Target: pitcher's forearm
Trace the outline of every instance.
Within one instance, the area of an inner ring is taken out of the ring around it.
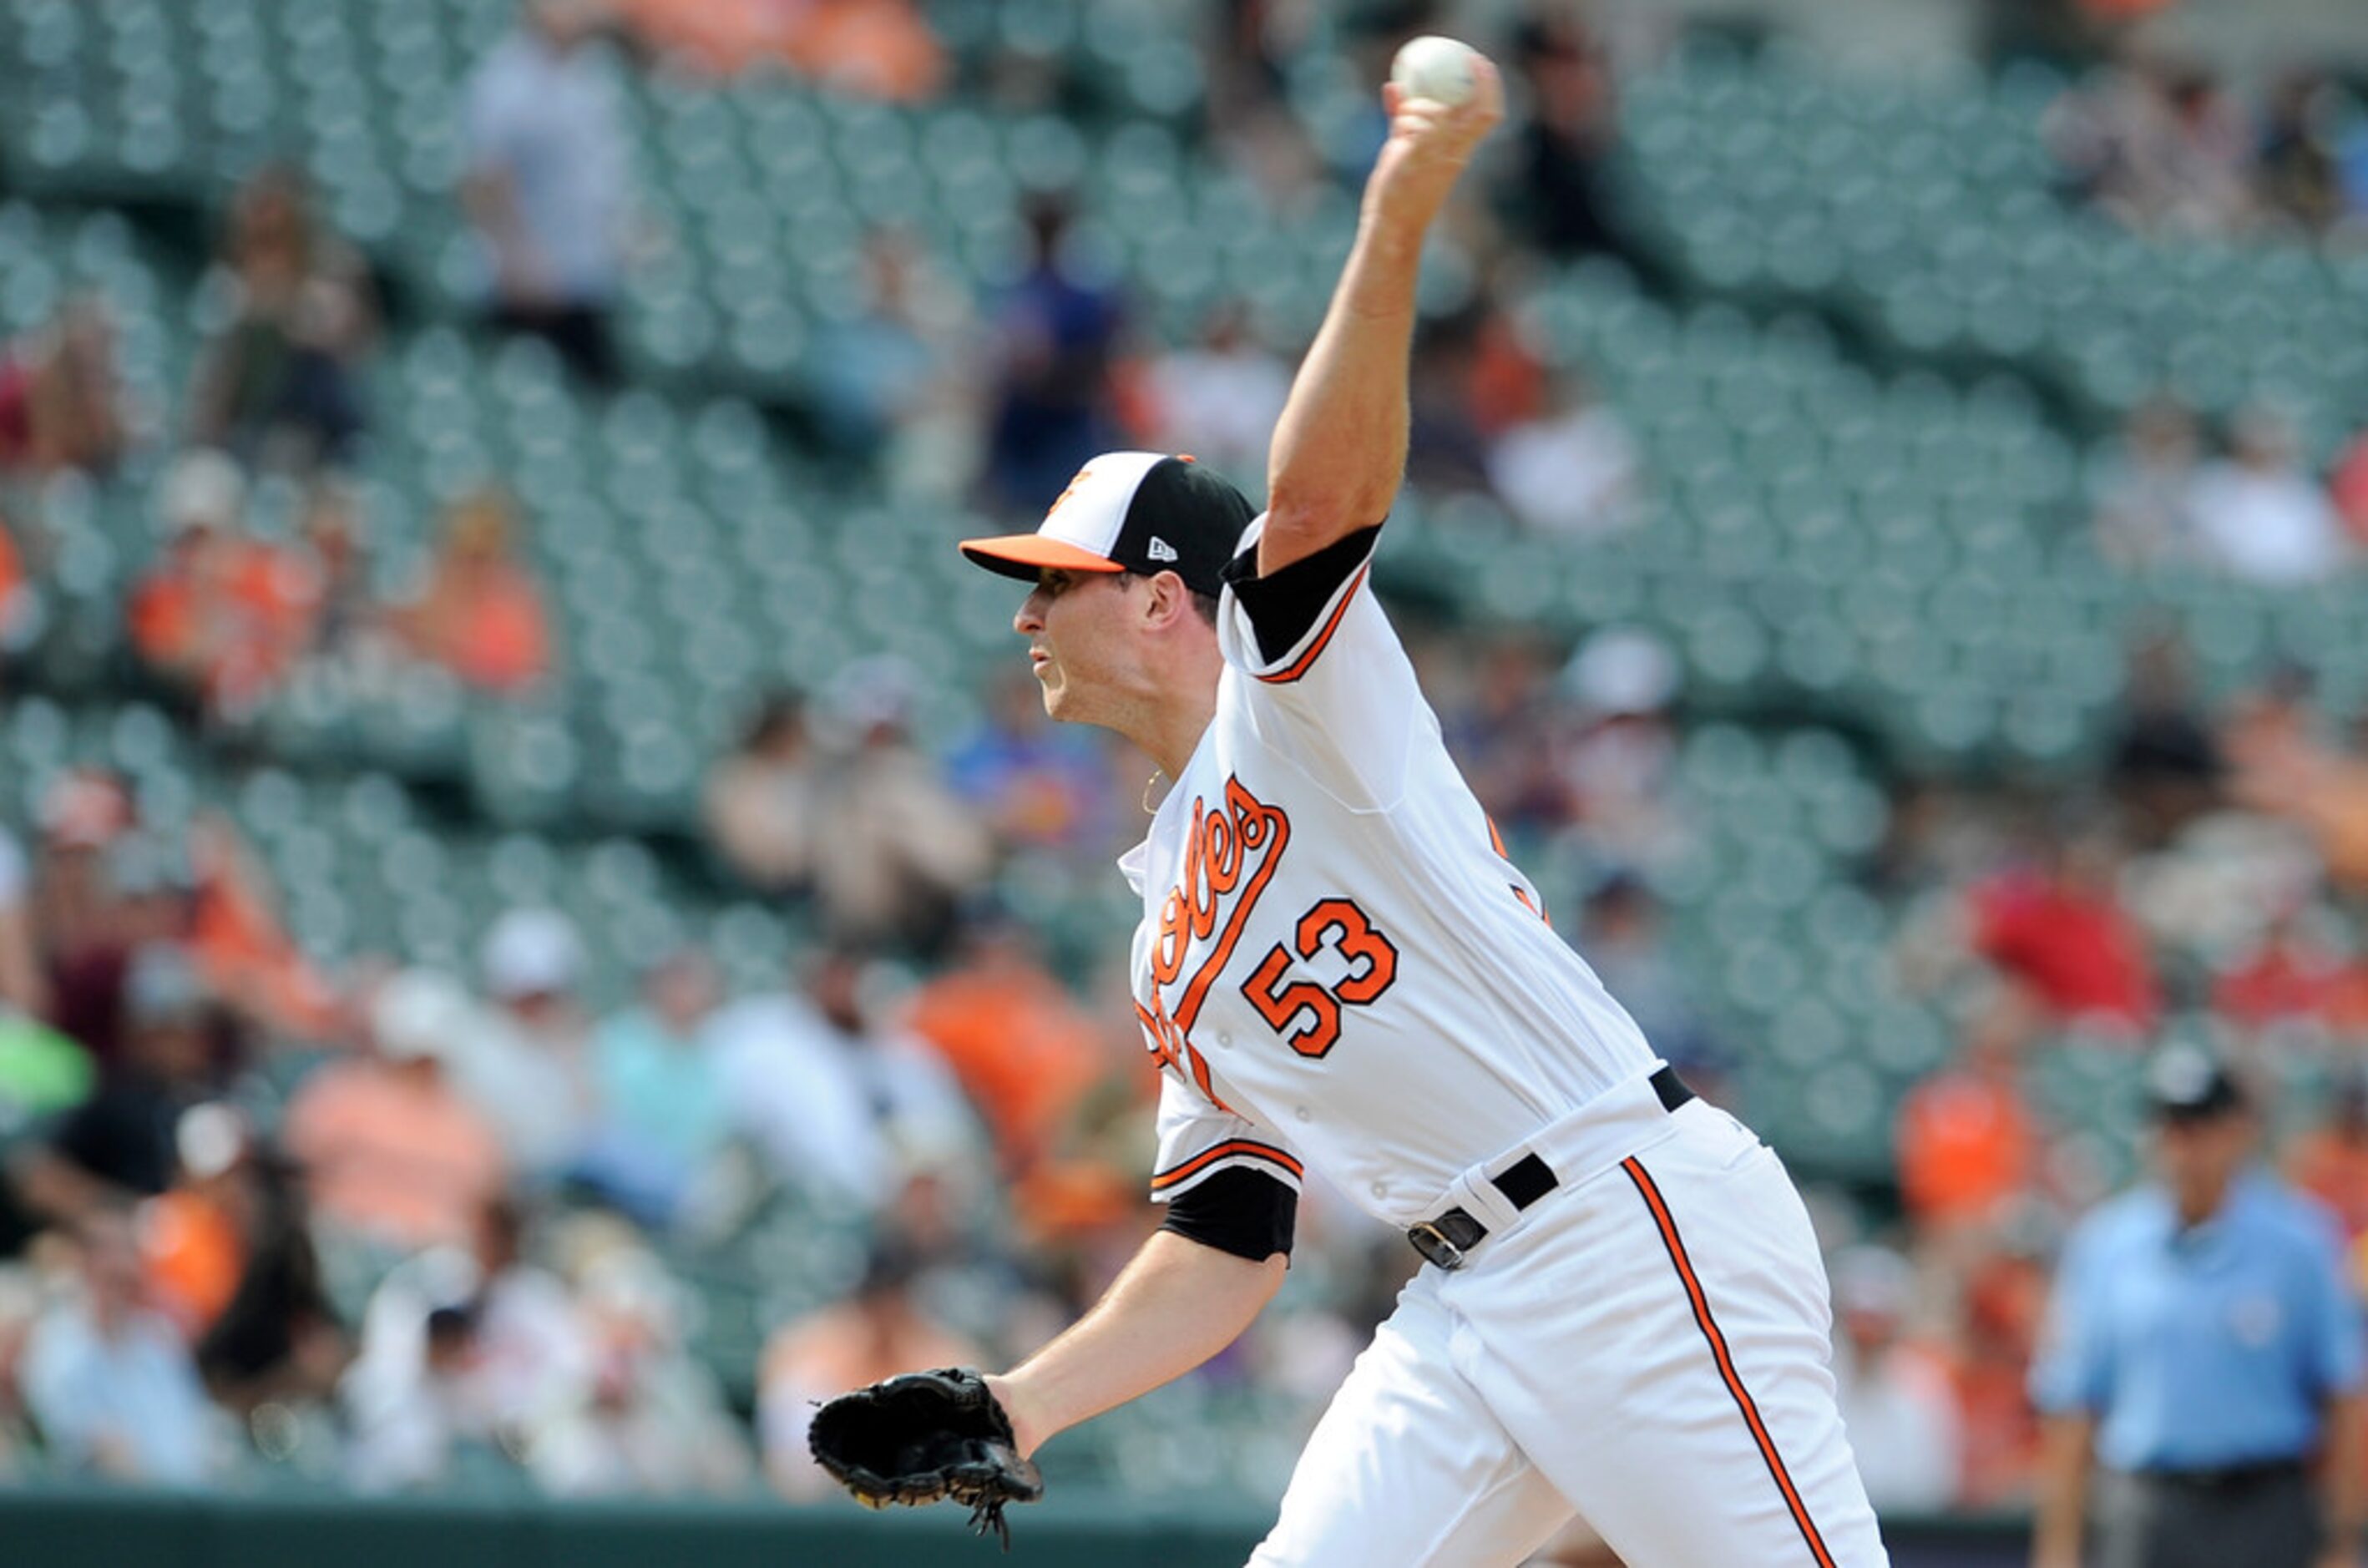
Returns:
[[[1201,1364],[1237,1338],[1280,1288],[1286,1263],[1280,1254],[1256,1264],[1163,1231],[1153,1235],[1096,1305],[1078,1322],[1009,1373],[988,1380],[1013,1421],[1023,1455],[1061,1431],[1157,1388]]]

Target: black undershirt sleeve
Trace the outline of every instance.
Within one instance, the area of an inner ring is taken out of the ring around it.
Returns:
[[[1235,1167],[1217,1172],[1168,1201],[1162,1229],[1233,1256],[1259,1263],[1278,1252],[1288,1257],[1293,1244],[1297,1194],[1290,1186],[1258,1170]]]
[[[1369,557],[1382,526],[1378,523],[1346,535],[1317,551],[1263,577],[1258,574],[1255,547],[1244,551],[1228,563],[1224,575],[1250,620],[1262,659],[1270,664],[1301,642],[1315,624],[1335,593]]]

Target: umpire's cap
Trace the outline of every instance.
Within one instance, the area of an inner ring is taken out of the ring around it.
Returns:
[[[2215,1119],[2244,1108],[2247,1102],[2243,1090],[2224,1062],[2203,1049],[2184,1042],[2166,1046],[2152,1058],[2146,1070],[2146,1087],[2148,1108],[2157,1120],[2186,1123]]]
[[[1121,450],[1091,458],[1055,501],[1035,533],[962,540],[960,547],[966,558],[993,572],[1032,583],[1043,569],[1107,573],[1175,571],[1191,591],[1214,597],[1255,509],[1239,490],[1190,457]]]

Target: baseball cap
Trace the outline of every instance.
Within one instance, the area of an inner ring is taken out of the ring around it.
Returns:
[[[2180,1043],[2164,1047],[2147,1064],[2145,1079],[2148,1108],[2157,1119],[2170,1121],[2197,1121],[2241,1109],[2246,1098],[2237,1082],[2220,1061],[2197,1046]]]
[[[529,995],[557,994],[571,989],[578,979],[584,956],[574,924],[553,908],[520,907],[508,910],[496,920],[484,940],[481,959],[487,992],[498,1000],[514,1001]]]
[[[391,1061],[406,1062],[430,1058],[441,1060],[462,1049],[469,1025],[470,1000],[461,983],[440,972],[425,969],[409,969],[393,975],[380,988],[370,1009],[371,1032],[381,1055]]]
[[[1004,575],[1032,583],[1043,569],[1107,573],[1174,571],[1193,592],[1214,597],[1255,510],[1242,492],[1190,457],[1121,450],[1089,459],[1053,504],[1035,533],[961,540],[960,549],[974,563]]]

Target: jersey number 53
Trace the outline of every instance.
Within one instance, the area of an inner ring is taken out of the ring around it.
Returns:
[[[1353,901],[1336,897],[1319,901],[1296,920],[1290,948],[1279,943],[1265,955],[1241,989],[1246,999],[1293,1050],[1306,1057],[1324,1058],[1339,1040],[1343,1007],[1367,1006],[1383,994],[1395,981],[1398,951]],[[1307,980],[1288,979],[1294,959],[1311,960],[1334,945],[1349,966],[1348,974],[1327,986]]]

